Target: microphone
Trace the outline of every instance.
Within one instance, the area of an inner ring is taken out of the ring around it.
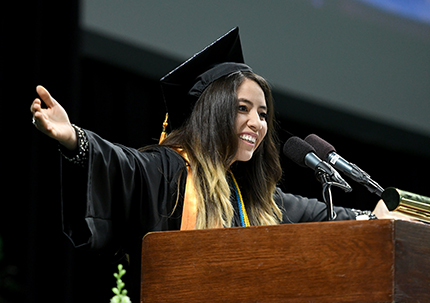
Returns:
[[[299,138],[295,136],[293,136],[286,141],[283,148],[283,153],[294,162],[303,167],[308,167],[316,171],[320,171],[324,172],[328,180],[318,180],[321,182],[325,181],[334,182],[346,192],[352,191],[352,189],[348,183],[341,177],[339,173],[324,161],[323,161],[318,157],[314,148],[310,144]]]
[[[324,159],[334,167],[344,173],[349,177],[355,181],[363,185],[372,193],[374,193],[380,196],[384,190],[380,185],[371,179],[369,175],[354,164],[347,161],[337,154],[335,148],[330,144],[316,135],[314,134],[309,134],[304,140],[312,146],[316,150],[316,154],[323,159]]]

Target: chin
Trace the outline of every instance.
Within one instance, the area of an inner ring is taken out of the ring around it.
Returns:
[[[237,154],[236,161],[246,162],[248,161],[252,158],[253,154],[254,153],[242,153],[238,155]]]

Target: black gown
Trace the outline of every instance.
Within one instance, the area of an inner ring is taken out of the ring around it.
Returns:
[[[149,232],[156,231],[180,230],[182,206],[187,174],[186,162],[178,153],[168,147],[156,146],[143,152],[106,141],[93,132],[85,131],[89,144],[89,155],[88,164],[83,168],[62,160],[62,204],[63,230],[75,247],[95,251],[100,251],[107,255],[115,255],[119,261],[126,252],[130,257],[131,280],[134,285],[127,285],[127,289],[131,290],[136,303],[139,297],[141,243],[143,236]],[[273,197],[283,213],[283,223],[316,222],[326,219],[326,205],[318,200],[285,193],[278,188]],[[355,220],[355,214],[349,208],[335,207],[337,215],[336,220]],[[238,211],[236,206],[233,226],[240,226]]]

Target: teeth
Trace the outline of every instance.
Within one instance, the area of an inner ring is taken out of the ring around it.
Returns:
[[[256,142],[256,138],[248,135],[240,135],[240,138],[249,142],[254,143]]]

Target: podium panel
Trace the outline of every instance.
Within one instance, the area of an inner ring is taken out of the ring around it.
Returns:
[[[142,273],[141,302],[147,302],[417,302],[430,302],[430,266],[427,260],[430,255],[430,225],[394,220],[372,220],[290,224],[273,226],[150,233],[144,237],[142,244]]]

